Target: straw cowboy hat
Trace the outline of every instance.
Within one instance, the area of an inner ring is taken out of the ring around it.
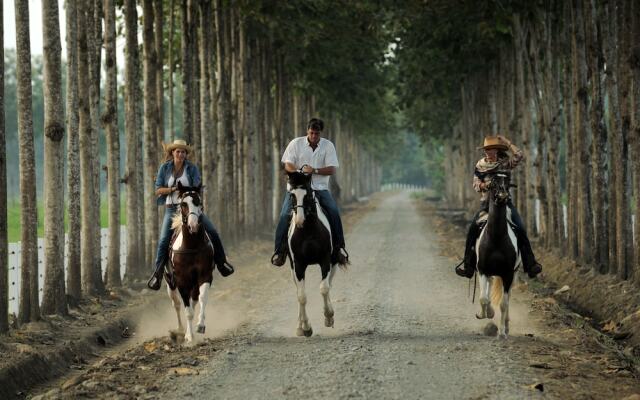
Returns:
[[[509,146],[501,139],[497,136],[485,136],[483,146],[477,147],[477,150],[483,150],[496,149],[505,151],[509,149]]]
[[[171,143],[162,143],[163,149],[164,147],[165,152],[169,153],[178,148],[186,150],[187,153],[191,153],[193,150],[191,146],[187,144],[185,140],[180,139],[176,139]]]

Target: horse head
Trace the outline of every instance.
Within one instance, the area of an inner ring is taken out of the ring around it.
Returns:
[[[494,174],[489,184],[488,188],[490,192],[490,197],[496,205],[504,206],[510,201],[511,197],[509,189],[517,186],[510,183],[510,174],[507,172],[499,172]]]
[[[288,182],[290,186],[289,193],[293,210],[293,219],[297,227],[302,227],[306,218],[311,215],[315,215],[316,210],[315,205],[315,199],[311,185],[311,175],[297,171],[295,172],[288,172]],[[299,212],[299,208],[303,210],[303,212]]]
[[[179,197],[182,219],[182,223],[188,225],[189,231],[193,234],[198,232],[201,222],[203,212],[202,211],[202,204],[200,196],[202,185],[194,187],[183,186],[181,182],[178,182],[178,187]]]

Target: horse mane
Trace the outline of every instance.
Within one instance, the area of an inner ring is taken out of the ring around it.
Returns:
[[[175,229],[180,227],[182,224],[182,215],[180,210],[177,210],[173,217],[172,218],[171,229]]]

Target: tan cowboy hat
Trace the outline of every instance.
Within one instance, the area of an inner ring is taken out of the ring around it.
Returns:
[[[477,147],[477,151],[478,150],[484,149],[482,150],[496,149],[505,151],[509,149],[509,146],[505,143],[497,136],[485,136],[483,146],[479,147]]]
[[[185,140],[180,139],[176,139],[171,143],[162,143],[163,149],[168,153],[172,152],[173,150],[178,148],[186,150],[187,153],[191,153],[193,150],[191,146],[187,144]]]

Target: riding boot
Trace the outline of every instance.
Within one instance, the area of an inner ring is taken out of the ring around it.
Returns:
[[[478,225],[475,220],[474,220],[469,227],[465,247],[465,252],[464,259],[462,264],[463,268],[461,268],[459,264],[455,269],[456,274],[463,277],[468,278],[474,277],[476,260],[475,244],[480,230]]]
[[[283,241],[278,247],[278,248],[274,253],[271,259],[271,261],[272,265],[280,267],[281,266],[285,264],[287,256],[288,248],[288,246],[287,241]]]
[[[525,232],[520,229],[515,229],[519,248],[521,252],[524,271],[528,274],[529,278],[533,278],[537,276],[542,270],[542,266],[536,261],[530,242]]]
[[[334,264],[347,265],[350,263],[349,260],[349,255],[344,246],[344,245],[340,247],[336,246],[335,245],[331,258],[331,263]]]
[[[224,277],[226,277],[234,273],[234,267],[228,262],[220,237],[216,234],[209,234],[210,239],[212,243],[214,250],[214,263],[220,274]]]
[[[166,262],[166,257],[162,257],[164,258],[158,260],[156,264],[154,272],[147,284],[150,290],[159,290],[161,286],[163,275],[164,270],[164,266]]]

